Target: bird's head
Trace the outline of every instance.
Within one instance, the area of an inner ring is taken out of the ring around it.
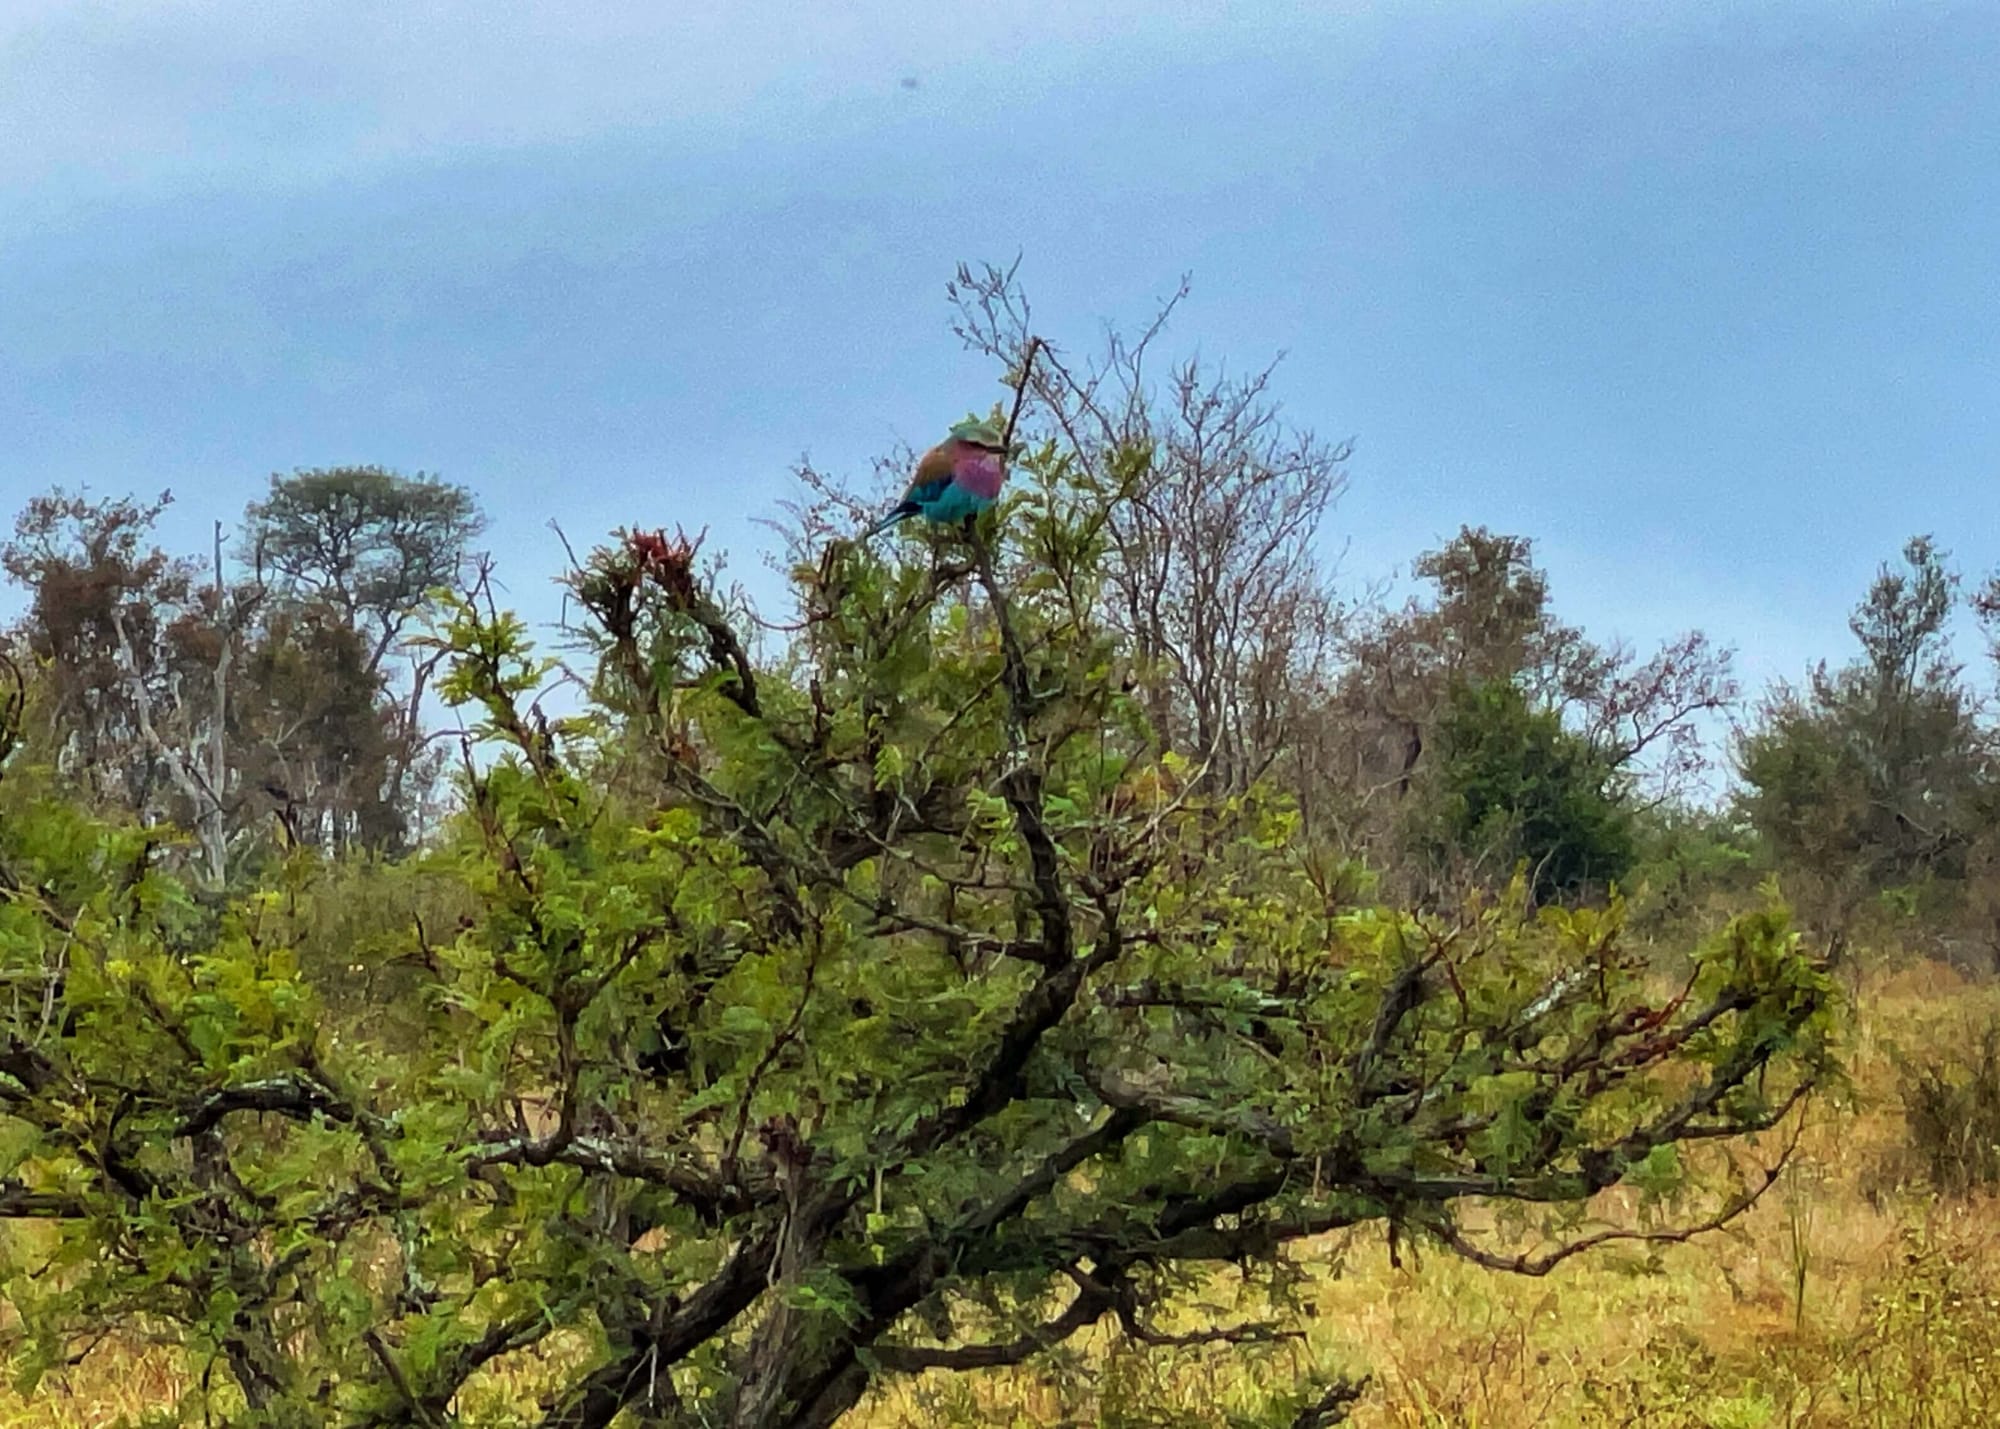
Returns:
[[[1007,451],[1004,434],[993,421],[979,419],[968,419],[950,428],[950,436],[960,443],[1003,454]]]

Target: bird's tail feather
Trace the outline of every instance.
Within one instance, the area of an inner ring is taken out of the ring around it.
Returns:
[[[869,527],[863,534],[863,539],[869,539],[894,526],[918,513],[918,508],[914,503],[904,502],[893,508]]]

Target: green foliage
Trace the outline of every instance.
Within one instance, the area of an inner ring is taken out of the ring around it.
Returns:
[[[1768,854],[1755,832],[1742,821],[1713,810],[1670,803],[1634,812],[1635,859],[1622,884],[1633,893],[1633,931],[1669,951],[1720,920],[1760,900],[1757,884],[1768,874]]]
[[[908,542],[909,561],[838,544],[800,574],[801,634],[776,662],[753,663],[684,541],[644,535],[593,555],[575,584],[597,634],[596,698],[561,720],[534,703],[556,671],[481,590],[444,608],[441,688],[485,745],[438,849],[398,869],[321,864],[304,852],[211,907],[161,864],[152,831],[97,819],[12,777],[0,785],[0,972],[16,995],[0,1007],[0,1215],[37,1224],[4,1247],[10,1347],[27,1382],[107,1330],[178,1344],[199,1368],[181,1416],[255,1425],[449,1423],[507,1374],[510,1414],[548,1425],[608,1425],[621,1411],[751,1425],[832,1424],[885,1376],[1062,1360],[1075,1333],[1102,1321],[1148,1353],[1202,1355],[1273,1343],[1296,1312],[1293,1243],[1371,1221],[1503,1268],[1538,1271],[1583,1247],[1581,1207],[1620,1182],[1641,1192],[1640,1239],[1679,1239],[1755,1198],[1701,1149],[1774,1128],[1832,1068],[1833,989],[1774,907],[1739,917],[1697,952],[1684,990],[1661,998],[1623,937],[1623,907],[1530,910],[1526,889],[1443,915],[1336,902],[1290,801],[1266,785],[1222,786],[1159,742],[1119,671],[1130,653],[1100,616],[1103,502],[1052,450],[1031,456],[1001,520]],[[1459,797],[1567,787],[1582,775],[1542,724],[1492,700],[1517,758],[1468,738]],[[1556,827],[1587,829],[1554,876],[1597,877],[1614,822],[1554,800]],[[1549,1237],[1534,1255],[1500,1256],[1460,1223],[1468,1200]],[[1300,1386],[1294,1423],[1332,1422],[1341,1387]],[[1200,1287],[1223,1264],[1245,1270],[1242,1299],[1216,1309]],[[1136,1385],[1119,1384],[1122,1423],[1154,1422]],[[384,1010],[339,981],[345,970],[395,998]]]
[[[1453,688],[1436,734],[1439,747],[1429,781],[1431,812],[1425,832],[1432,857],[1507,868],[1524,861],[1536,898],[1573,898],[1591,889],[1602,890],[1624,877],[1636,857],[1632,821],[1619,790],[1617,772],[1581,737],[1564,728],[1558,713],[1533,708],[1524,693],[1511,681],[1498,680]]]

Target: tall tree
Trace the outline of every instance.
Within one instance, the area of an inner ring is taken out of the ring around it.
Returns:
[[[378,466],[302,469],[289,476],[272,475],[269,496],[247,508],[245,542],[255,567],[267,576],[280,595],[301,602],[319,601],[339,610],[368,641],[365,669],[378,672],[422,612],[432,608],[432,591],[457,585],[469,542],[484,529],[484,520],[470,491],[421,472],[411,478]]]
[[[1535,563],[1530,539],[1467,527],[1445,545],[1418,557],[1413,572],[1430,587],[1396,608],[1375,610],[1355,618],[1342,644],[1345,661],[1318,729],[1329,752],[1324,764],[1344,776],[1332,803],[1350,841],[1379,850],[1405,840],[1412,820],[1434,829],[1433,809],[1407,805],[1435,762],[1440,728],[1464,693],[1506,684],[1518,690],[1531,711],[1555,718],[1585,765],[1660,797],[1682,787],[1705,766],[1700,722],[1736,699],[1730,652],[1714,647],[1700,631],[1684,632],[1644,659],[1622,646],[1602,646],[1553,613],[1546,574]]]
[[[1992,746],[1978,719],[1977,704],[1950,649],[1949,623],[1957,602],[1958,579],[1931,538],[1919,536],[1905,544],[1900,567],[1885,564],[1848,622],[1862,652],[1839,670],[1815,666],[1802,688],[1780,685],[1770,693],[1736,749],[1743,808],[1815,911],[1834,929],[1843,929],[1866,900],[1890,888],[1962,881],[1968,853],[1981,830],[1992,774]]]
[[[337,721],[294,729],[291,750],[280,762],[312,771],[312,791],[285,786],[292,797],[314,805],[308,824],[323,825],[335,841],[358,836],[396,846],[407,832],[411,803],[436,767],[423,740],[423,706],[438,655],[407,643],[419,620],[435,609],[434,592],[458,584],[471,542],[484,528],[485,521],[470,490],[421,472],[410,477],[376,465],[309,469],[271,478],[270,493],[246,511],[245,555],[290,613],[281,628],[287,638],[339,642],[327,622],[337,616],[359,641],[358,685],[341,696],[351,705],[364,698],[382,703],[382,730],[365,734],[353,710]],[[298,743],[320,728],[332,743],[308,753]],[[350,651],[327,648],[346,666]],[[328,691],[310,697],[324,706]]]

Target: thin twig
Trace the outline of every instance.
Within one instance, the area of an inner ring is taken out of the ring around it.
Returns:
[[[1045,344],[1039,336],[1031,336],[1024,355],[1012,410],[1003,435],[1002,448],[1011,452],[1013,437],[1030,383],[1030,378],[1036,356]]]

